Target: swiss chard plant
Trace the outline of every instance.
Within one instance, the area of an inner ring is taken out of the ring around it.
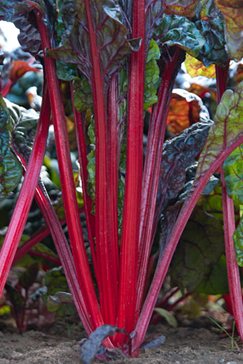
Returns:
[[[0,253],[0,295],[3,290],[16,253],[22,255],[46,234],[51,233],[59,258],[63,267],[76,308],[87,334],[103,326],[104,345],[108,348],[119,347],[130,355],[137,355],[142,344],[162,286],[178,243],[193,211],[197,219],[203,219],[203,213],[194,209],[206,187],[210,190],[214,173],[220,174],[222,185],[225,247],[229,287],[238,333],[243,340],[243,308],[237,259],[242,266],[242,221],[235,232],[234,201],[242,207],[242,168],[242,150],[240,146],[243,140],[243,82],[237,84],[233,90],[227,88],[229,61],[242,59],[241,18],[242,6],[228,0],[180,0],[176,1],[166,0],[1,0],[0,19],[14,22],[20,31],[19,40],[22,47],[42,63],[44,72],[43,100],[37,124],[25,120],[23,107],[18,109],[1,97],[0,104],[0,197],[6,197],[16,189],[24,175],[19,194]],[[217,95],[218,105],[213,119],[199,97],[189,92],[173,89],[186,55],[216,69]],[[54,127],[55,143],[68,239],[64,233],[58,214],[51,202],[40,175],[50,125]],[[48,226],[29,241],[26,250],[17,250],[34,198]],[[79,183],[82,193],[85,228],[81,223],[80,214],[70,149],[70,137],[67,124],[71,119],[76,138],[75,154],[79,167]],[[170,102],[178,102],[179,109],[186,109],[191,117],[184,121],[179,114],[173,119],[170,113]],[[30,144],[27,137],[34,129],[36,135]],[[88,246],[83,242],[86,231],[88,236]]]

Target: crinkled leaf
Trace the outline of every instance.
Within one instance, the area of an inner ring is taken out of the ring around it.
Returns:
[[[165,9],[167,13],[176,14],[182,16],[191,18],[195,16],[196,12],[196,9],[200,1],[198,0],[165,0],[164,3]]]
[[[201,122],[194,124],[179,135],[169,140],[164,144],[161,167],[161,175],[159,187],[159,194],[158,198],[161,211],[168,201],[175,199],[183,188],[186,180],[186,169],[194,163],[197,156],[204,146],[211,124],[207,110],[203,108],[200,117]]]
[[[92,364],[95,357],[98,352],[102,347],[102,342],[109,336],[113,335],[117,332],[121,332],[122,331],[118,328],[114,326],[108,325],[102,325],[90,334],[89,338],[82,343],[81,344],[80,353],[81,359],[81,363],[84,364]]]
[[[161,0],[147,0],[146,9],[146,32],[147,38],[149,41],[152,37],[153,33],[155,29],[159,23],[162,15],[163,13],[163,4]]]
[[[16,187],[20,181],[22,176],[22,169],[20,164],[10,149],[11,145],[11,136],[10,131],[12,127],[11,115],[4,100],[1,97],[0,102],[0,198],[8,196]]]
[[[234,240],[235,248],[236,252],[237,262],[240,267],[243,267],[243,221],[242,216],[239,224],[234,234]]]
[[[101,70],[104,76],[109,76],[116,71],[127,55],[135,48],[139,46],[140,40],[131,42],[128,38],[129,30],[127,29],[126,22],[122,15],[122,11],[118,3],[113,0],[108,0],[102,1],[94,0],[89,3],[96,37],[97,50],[100,57],[100,62]],[[59,49],[52,50],[50,54],[61,60],[78,64],[79,69],[90,81],[91,77],[91,67],[90,44],[85,6],[84,2],[80,0],[63,0],[62,6],[60,10],[63,19],[64,27],[62,42]]]
[[[176,45],[187,51],[187,52],[193,56],[198,56],[200,51],[205,43],[205,39],[192,21],[182,16],[172,15],[168,15],[164,14],[161,22],[159,26],[156,30],[156,35],[161,45],[165,45],[172,46]]]
[[[157,91],[159,84],[160,78],[159,74],[160,72],[159,67],[157,63],[157,59],[158,61],[160,57],[160,52],[159,48],[157,44],[154,40],[151,40],[149,46],[148,55],[147,55],[145,71],[145,75],[144,96],[144,109],[147,110],[147,109],[158,101],[157,92]]]
[[[213,65],[207,66],[209,67],[204,66],[202,62],[188,54],[187,53],[186,58],[184,64],[185,64],[186,70],[188,74],[192,77],[203,76],[209,78],[214,78],[216,77],[215,66]]]
[[[80,76],[79,79],[77,76],[74,80],[73,86],[74,88],[74,103],[77,110],[81,112],[90,112],[93,108],[93,102],[92,93],[90,85],[88,81],[84,76]]]
[[[191,217],[182,236],[181,241],[174,256],[171,268],[171,275],[173,284],[178,286],[183,289],[186,288],[191,292],[192,292],[205,282],[212,273],[215,267],[215,265],[221,257],[224,251],[224,241],[223,224],[222,220],[217,219],[212,215],[199,207],[197,207]],[[215,286],[217,289],[217,282],[215,282]]]
[[[14,11],[15,7],[16,4],[21,2],[23,0],[1,0],[0,7],[0,20],[4,20],[10,22],[13,20]]]
[[[235,149],[231,155],[225,160],[224,165],[224,172],[228,195],[238,204],[239,204],[243,205],[243,146],[239,146],[241,147]]]
[[[185,90],[179,89],[174,89],[172,95],[169,107],[169,110],[167,118],[167,129],[171,135],[177,135],[182,131],[187,128],[191,125],[200,121],[201,115],[199,114],[206,112],[201,99],[196,95]]]
[[[227,53],[225,47],[224,26],[224,22],[223,18],[221,14],[216,7],[213,0],[207,0],[202,2],[202,7],[200,16],[201,18],[195,23],[205,40],[205,43],[202,48],[199,54],[198,58],[207,66],[211,64],[225,64],[228,58]]]
[[[242,1],[236,0],[215,0],[215,3],[222,13],[224,17],[226,25],[226,29],[225,34],[227,46],[230,55],[233,59],[240,60],[243,56],[243,39],[242,35],[243,27],[243,5]]]
[[[224,143],[226,148],[232,143],[239,138],[243,136],[243,81],[238,85],[237,85],[234,91],[230,90],[226,90],[222,97],[221,101],[218,106],[216,112],[214,119],[215,123],[211,128],[204,148],[200,156],[199,161],[197,173],[197,178],[204,173],[224,149]]]

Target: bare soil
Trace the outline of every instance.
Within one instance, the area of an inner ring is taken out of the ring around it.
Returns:
[[[158,348],[142,352],[139,358],[130,359],[124,358],[109,362],[112,364],[138,363],[151,364],[220,364],[238,364],[243,363],[243,353],[241,349],[237,347],[236,342],[226,335],[222,336],[217,329],[209,325],[202,324],[194,323],[183,327],[173,328],[167,326],[161,325],[152,328],[148,339],[161,335],[166,337],[165,343]],[[61,364],[80,363],[79,354],[80,341],[84,336],[80,328],[71,326],[65,327],[55,325],[55,327],[44,332],[36,331],[32,330],[20,335],[15,331],[4,328],[0,333],[0,364]]]

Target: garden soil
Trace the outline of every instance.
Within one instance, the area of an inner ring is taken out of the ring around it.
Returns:
[[[238,364],[243,363],[243,352],[230,337],[226,335],[222,336],[216,328],[193,324],[182,327],[172,328],[167,326],[157,325],[150,333],[148,340],[160,335],[164,335],[167,338],[164,344],[154,349],[142,352],[139,358],[129,359],[120,357],[115,360],[109,361],[110,364],[138,364],[140,363],[147,364]],[[39,331],[31,330],[21,335],[17,334],[15,330],[11,330],[4,328],[0,331],[0,364],[71,364],[80,363],[79,356],[80,341],[84,336],[81,331],[76,328],[70,327],[56,326],[54,328],[43,331]]]

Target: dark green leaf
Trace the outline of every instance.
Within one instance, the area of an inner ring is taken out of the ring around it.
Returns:
[[[201,33],[193,22],[182,16],[164,14],[161,22],[159,26],[156,30],[156,35],[161,45],[165,45],[172,46],[176,45],[187,51],[190,54],[195,57],[197,57],[205,43],[205,40]]]
[[[197,291],[208,295],[212,294],[213,295],[224,294],[228,292],[228,280],[227,275],[226,260],[224,255],[222,255],[219,260],[214,266],[205,280],[198,286]]]
[[[222,220],[217,219],[212,215],[204,211],[199,207],[197,207],[192,215],[182,236],[181,241],[176,251],[171,268],[171,276],[174,285],[177,285],[181,288],[186,288],[191,292],[201,286],[201,288],[213,273],[216,264],[220,259],[224,251],[224,241],[223,224]],[[217,290],[217,281],[209,284]]]
[[[203,105],[200,98],[196,97],[200,105],[201,109],[199,114],[200,122],[194,124],[177,136],[167,141],[164,145],[161,168],[161,175],[159,187],[159,194],[158,198],[161,208],[167,204],[169,200],[175,199],[183,188],[186,180],[186,169],[195,163],[195,159],[202,149],[205,143],[211,123],[207,109]],[[194,94],[190,94],[192,98]]]
[[[228,58],[225,46],[224,27],[224,22],[223,18],[221,14],[215,6],[214,1],[210,0],[203,1],[203,6],[201,12],[201,19],[195,22],[196,26],[201,33],[205,40],[205,43],[202,48],[197,58],[203,62],[205,66],[209,66],[211,64],[225,64]]]
[[[22,169],[20,164],[17,159],[14,155],[11,150],[11,136],[10,131],[13,126],[12,115],[3,99],[1,97],[0,102],[0,198],[8,196],[16,187],[20,181],[22,174]]]
[[[204,148],[200,156],[199,161],[197,172],[197,177],[205,173],[209,167],[214,161],[222,151],[239,138],[243,136],[243,81],[238,85],[237,85],[234,91],[230,90],[226,90],[222,97],[221,101],[218,106],[216,112],[214,119],[215,123],[211,128]]]
[[[228,157],[224,163],[224,172],[228,195],[239,205],[239,204],[243,205],[243,146],[239,146],[241,147],[235,149],[232,154]]]
[[[102,1],[94,0],[90,2],[90,6],[96,37],[96,41],[100,62],[101,69],[104,76],[109,76],[117,70],[124,58],[131,52],[135,45],[139,44],[140,40],[133,40],[132,46],[128,38],[129,31],[126,26],[126,21],[122,15],[122,11],[118,3],[113,0],[108,0]],[[51,50],[51,55],[65,62],[77,63],[80,71],[90,80],[91,74],[90,42],[84,2],[80,0],[63,0],[62,6],[60,10],[64,25],[64,30],[61,44],[59,49]]]

